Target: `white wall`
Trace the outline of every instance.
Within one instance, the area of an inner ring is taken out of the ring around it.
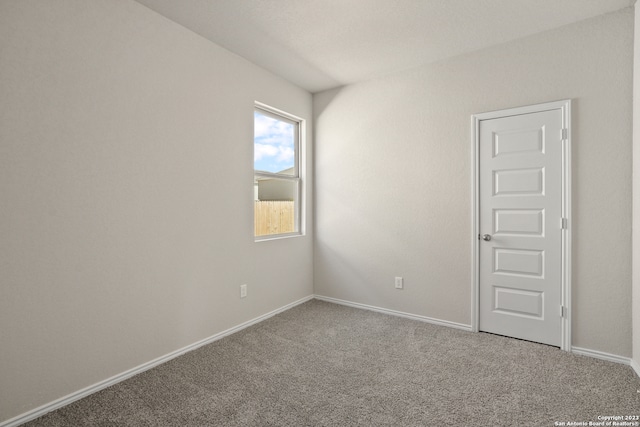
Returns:
[[[632,300],[633,310],[633,358],[635,371],[640,375],[640,8],[636,2],[635,11],[634,52],[634,77],[633,100],[633,286],[633,296]]]
[[[253,243],[253,109],[256,100],[311,120],[311,95],[233,55],[135,2],[126,0],[0,1],[0,295],[0,422],[312,294],[312,234],[304,237]],[[239,300],[239,284],[248,283],[249,298]],[[307,204],[307,224],[311,222],[311,204]]]
[[[471,324],[471,238],[470,115],[477,113],[568,98],[573,98],[573,345],[628,357],[631,353],[631,202],[633,9],[628,9],[425,67],[314,95],[316,183],[316,227],[314,281],[316,294],[464,324]],[[405,277],[405,291],[394,290],[393,276]]]

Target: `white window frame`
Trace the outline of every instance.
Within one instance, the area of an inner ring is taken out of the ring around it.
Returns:
[[[258,178],[276,179],[294,183],[296,187],[294,198],[294,231],[289,233],[284,233],[256,236],[254,231],[254,238],[256,242],[300,236],[304,235],[303,211],[304,201],[304,187],[303,183],[304,159],[304,150],[305,120],[301,118],[263,103],[256,101],[254,107],[254,111],[277,120],[288,122],[296,126],[296,130],[294,133],[294,173],[291,175],[261,171],[257,171],[254,166],[254,184]],[[252,195],[256,190],[252,187]]]

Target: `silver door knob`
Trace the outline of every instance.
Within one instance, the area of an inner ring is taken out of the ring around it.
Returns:
[[[491,235],[487,234],[483,234],[485,235],[482,235],[482,239],[485,241],[490,241],[492,239]]]

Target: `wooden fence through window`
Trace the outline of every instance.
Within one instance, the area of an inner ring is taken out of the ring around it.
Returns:
[[[295,231],[295,210],[293,201],[255,201],[254,210],[255,236],[261,236],[285,233],[291,233]]]

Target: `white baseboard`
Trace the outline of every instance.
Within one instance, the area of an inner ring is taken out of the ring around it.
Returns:
[[[182,348],[104,380],[39,407],[13,418],[0,423],[0,427],[15,427],[44,415],[47,413],[60,408],[110,386],[118,383],[193,350],[216,341],[227,336],[253,325],[261,322],[275,315],[290,309],[305,302],[312,300],[315,296],[312,295],[298,300],[265,314]]]
[[[631,359],[627,357],[620,356],[604,352],[577,347],[572,347],[571,352],[575,354],[586,356],[594,358],[621,364],[630,365],[631,363]]]
[[[410,319],[442,326],[445,326],[471,332],[471,325],[467,325],[428,317],[379,307],[338,299],[319,295],[315,295],[315,299],[356,308],[368,310],[386,314]]]
[[[319,295],[311,295],[214,335],[143,364],[107,379],[39,407],[13,418],[0,423],[0,427],[15,427],[44,415],[103,389],[118,383],[193,350],[218,340],[269,318],[315,298],[319,300],[352,307],[420,321],[437,325],[449,327],[466,331],[471,331],[471,325],[467,325],[403,312]],[[599,351],[576,347],[572,347],[571,352],[576,354],[627,365],[631,367],[640,378],[640,366],[635,360],[625,357]]]
[[[382,313],[416,320],[443,326],[450,327],[467,331],[472,331],[471,326],[463,324],[402,312],[353,302],[329,297],[319,295],[315,295],[315,299],[338,304]],[[631,366],[638,376],[640,376],[640,365],[630,358],[599,351],[576,347],[572,347],[571,352],[576,354]]]
[[[637,363],[634,359],[630,359],[630,365],[631,367],[635,372],[638,377],[640,377],[640,364]]]

